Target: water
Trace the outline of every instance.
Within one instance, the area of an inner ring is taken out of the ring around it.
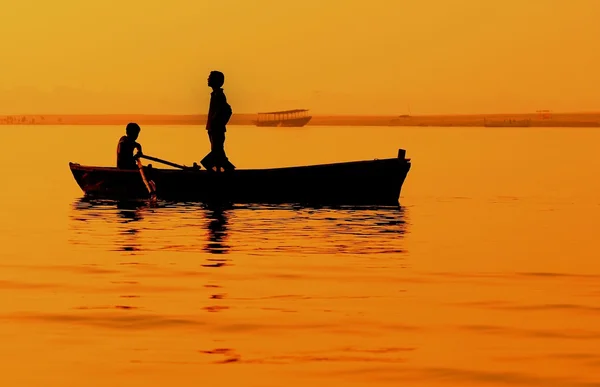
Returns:
[[[600,137],[599,129],[367,128],[310,127],[299,129],[230,127],[226,145],[230,158],[239,167],[265,167],[392,157],[403,147],[414,163],[402,191],[402,208],[328,209],[251,205],[222,208],[160,203],[158,208],[85,201],[68,170],[68,161],[113,166],[117,141],[123,127],[0,127],[0,162],[4,170],[0,202],[0,334],[1,384],[8,386],[162,386],[166,385],[267,386],[398,386],[600,386],[600,264],[597,239],[600,226],[600,185],[596,152]],[[147,154],[190,165],[209,151],[205,131],[191,127],[143,127],[140,139]]]

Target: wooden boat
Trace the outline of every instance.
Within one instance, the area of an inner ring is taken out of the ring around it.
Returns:
[[[308,109],[296,109],[294,110],[267,112],[258,113],[258,119],[254,122],[256,126],[263,127],[303,127],[313,118],[308,113]]]
[[[484,127],[531,127],[531,120],[529,119],[518,120],[514,119],[500,120],[489,120],[484,117]]]
[[[147,181],[153,181],[157,198],[168,201],[193,202],[264,203],[294,203],[312,205],[398,205],[401,189],[411,165],[410,159],[405,158],[405,150],[399,149],[397,158],[381,159],[267,169],[237,169],[232,171],[218,172],[182,167],[186,169],[160,169],[148,165],[139,170],[126,170],[113,167],[87,166],[69,162],[70,169],[78,185],[88,197],[120,199],[141,199],[150,197]],[[159,160],[146,156],[142,157]]]

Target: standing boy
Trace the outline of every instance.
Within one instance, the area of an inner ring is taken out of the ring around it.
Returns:
[[[232,114],[232,109],[228,103],[222,87],[224,83],[224,74],[219,71],[212,71],[207,80],[208,86],[212,88],[210,103],[206,127],[211,145],[211,151],[200,163],[208,170],[220,171],[227,170],[231,170],[235,168],[229,161],[225,153],[224,147],[226,126]]]

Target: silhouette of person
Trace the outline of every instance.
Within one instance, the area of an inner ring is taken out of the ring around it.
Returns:
[[[208,86],[212,88],[206,127],[211,146],[211,151],[200,163],[208,170],[220,171],[227,170],[231,170],[235,168],[229,161],[225,153],[224,146],[226,129],[226,125],[231,117],[232,113],[231,107],[228,103],[222,87],[224,83],[224,74],[219,71],[212,71],[207,80]]]
[[[227,236],[227,229],[228,217],[224,207],[211,205],[207,209],[207,218],[210,220],[208,224],[208,241],[205,250],[213,254],[227,254],[229,247],[226,242]],[[214,264],[210,266],[221,266],[218,264]]]
[[[128,201],[124,200],[120,200],[116,202],[116,206],[119,211],[119,217],[124,219],[123,223],[127,223],[133,221],[138,221],[142,219],[142,214],[141,216],[140,209],[144,206],[140,202]]]
[[[136,141],[141,130],[138,124],[134,123],[128,123],[126,127],[126,135],[122,136],[119,140],[117,148],[117,168],[124,169],[137,169],[138,167],[136,161],[142,153],[142,146]],[[133,151],[137,149],[137,152],[134,156]]]
[[[119,232],[116,242],[118,248],[123,251],[135,251],[140,250],[140,246],[138,234],[139,232],[139,226],[136,227],[135,223],[144,219],[140,210],[145,206],[139,202],[118,200],[116,207],[119,211],[117,216],[122,219],[120,221],[124,226]]]

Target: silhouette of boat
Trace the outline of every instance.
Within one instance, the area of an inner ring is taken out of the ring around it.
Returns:
[[[397,158],[367,160],[315,165],[274,168],[270,169],[239,169],[223,172],[216,172],[185,167],[187,169],[166,169],[154,168],[151,164],[143,167],[146,178],[155,182],[157,198],[169,201],[249,203],[283,203],[347,205],[398,205],[401,188],[411,167],[410,159],[405,158],[405,150],[399,149]],[[142,199],[150,197],[143,181],[139,170],[124,170],[113,167],[87,166],[70,162],[69,167],[78,185],[88,197],[119,199]]]
[[[308,113],[308,109],[295,109],[293,110],[266,112],[258,112],[258,119],[254,121],[255,125],[261,127],[303,127],[313,118]]]
[[[484,117],[484,127],[531,127],[531,120],[529,119],[515,120],[517,119],[495,120],[489,120]]]

